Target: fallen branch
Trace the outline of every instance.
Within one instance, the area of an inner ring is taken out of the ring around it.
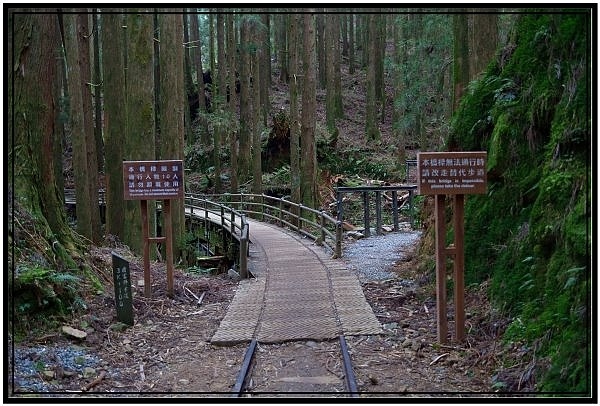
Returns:
[[[199,305],[201,304],[204,297],[206,293],[207,292],[203,292],[199,298],[196,294],[195,294],[188,288],[185,286],[184,285],[184,289],[192,295],[197,301],[197,305]]]
[[[92,388],[100,383],[104,378],[106,374],[106,370],[102,370],[97,378],[95,379],[91,382],[86,385],[82,388],[82,391],[88,391]]]
[[[440,355],[435,358],[434,359],[429,365],[430,366],[431,366],[441,359],[442,358],[449,355],[451,353],[445,353]]]

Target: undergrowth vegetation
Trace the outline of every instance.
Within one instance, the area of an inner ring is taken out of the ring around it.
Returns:
[[[591,387],[591,269],[590,166],[589,55],[588,21],[585,16],[576,14],[536,15],[522,15],[511,41],[481,79],[473,83],[453,120],[449,144],[463,150],[483,150],[488,152],[488,195],[468,196],[466,207],[465,251],[468,255],[466,274],[467,283],[491,280],[491,295],[494,302],[512,321],[504,333],[504,340],[529,344],[531,360],[541,359],[537,369],[538,391],[587,393]]]

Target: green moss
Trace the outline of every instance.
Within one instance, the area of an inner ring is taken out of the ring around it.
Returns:
[[[516,30],[514,51],[509,60],[494,65],[482,79],[472,85],[453,119],[448,144],[459,150],[484,149],[488,151],[488,194],[468,197],[465,209],[465,240],[466,278],[470,283],[490,279],[490,293],[495,306],[514,319],[504,335],[505,340],[523,341],[536,346],[538,356],[546,359],[548,367],[536,369],[538,386],[542,390],[589,391],[590,377],[589,337],[590,313],[588,308],[591,276],[591,238],[589,147],[591,136],[589,114],[588,70],[589,36],[582,28],[590,26],[588,17],[582,14],[534,14],[522,16]]]

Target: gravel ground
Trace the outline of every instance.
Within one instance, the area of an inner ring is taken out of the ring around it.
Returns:
[[[396,278],[396,275],[387,270],[396,263],[406,258],[406,252],[410,252],[421,235],[421,231],[409,231],[407,232],[398,232],[380,235],[372,235],[371,237],[360,239],[346,246],[343,253],[343,258],[349,268],[355,270],[361,282],[366,282],[376,280],[383,280]]]

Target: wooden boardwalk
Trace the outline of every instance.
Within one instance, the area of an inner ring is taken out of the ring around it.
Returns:
[[[259,342],[271,343],[295,340],[320,340],[333,339],[341,335],[382,334],[382,328],[365,298],[358,279],[353,272],[348,270],[341,260],[332,259],[323,248],[304,238],[276,226],[250,220],[250,245],[249,270],[256,277],[240,281],[238,289],[221,324],[212,338],[211,343],[225,345],[249,341],[256,338]]]

